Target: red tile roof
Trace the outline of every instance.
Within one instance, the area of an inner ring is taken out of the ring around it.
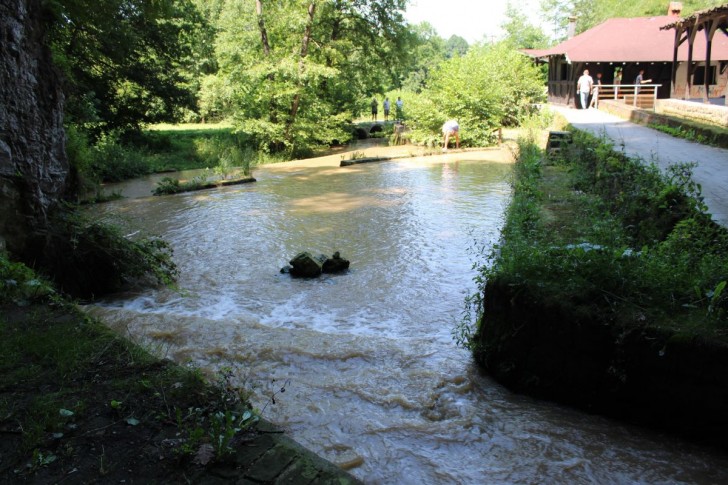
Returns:
[[[660,30],[660,27],[677,22],[674,16],[656,16],[658,17],[613,18],[549,49],[533,50],[524,50],[531,57],[545,57],[553,55],[565,55],[570,62],[672,62],[675,30]],[[728,35],[724,35],[721,31],[717,31],[713,39],[711,60],[728,60]],[[693,61],[705,60],[705,35],[700,31],[696,36],[693,51]],[[687,61],[688,45],[685,41],[680,47],[678,53],[678,61]]]

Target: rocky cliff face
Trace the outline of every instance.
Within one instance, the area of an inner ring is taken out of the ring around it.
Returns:
[[[40,0],[1,0],[0,5],[0,242],[4,239],[7,247],[13,253],[28,256],[30,252],[41,250],[48,225],[48,215],[57,204],[65,190],[68,176],[68,164],[65,153],[65,137],[62,124],[64,100],[57,71],[53,68],[50,51],[44,40],[43,12]]]

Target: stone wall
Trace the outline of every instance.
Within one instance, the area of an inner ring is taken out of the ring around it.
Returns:
[[[728,448],[725,438],[728,425],[728,345],[681,334],[642,323],[620,324],[611,316],[588,306],[560,301],[546,301],[525,286],[515,286],[496,280],[488,282],[485,292],[484,316],[476,338],[477,346],[476,359],[496,379],[513,390],[553,400],[635,423],[665,429]]]
[[[728,128],[728,106],[721,106],[687,101],[676,99],[661,99],[656,102],[655,113],[685,118],[700,122]]]
[[[5,240],[8,250],[14,253],[31,253],[44,244],[42,238],[47,228],[49,215],[65,191],[68,174],[68,164],[65,153],[65,136],[62,124],[64,99],[57,72],[53,67],[50,51],[47,46],[41,0],[3,0],[0,4],[0,131],[0,238]]]

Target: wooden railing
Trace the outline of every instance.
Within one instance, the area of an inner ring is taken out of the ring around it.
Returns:
[[[647,109],[654,109],[658,89],[662,84],[644,84],[640,85],[630,84],[622,84],[618,85],[610,84],[601,84],[599,88],[598,96],[599,100],[610,99],[619,100],[638,108]]]

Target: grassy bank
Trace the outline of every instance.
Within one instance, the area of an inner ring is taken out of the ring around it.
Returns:
[[[116,481],[130,476],[130,469],[146,479],[177,479],[194,474],[193,460],[208,462],[222,459],[233,452],[233,440],[242,436],[242,429],[251,428],[258,418],[249,407],[245,393],[231,384],[231,375],[218,376],[217,385],[211,385],[199,371],[179,367],[168,361],[160,361],[142,348],[117,336],[99,323],[87,317],[55,292],[50,284],[19,263],[12,263],[3,255],[0,259],[0,430],[4,438],[0,441],[0,481],[8,483],[24,479],[40,482],[55,482],[72,473],[75,481],[88,482],[102,479]]]
[[[211,377],[192,367],[181,367],[167,360],[161,360],[143,348],[115,334],[99,322],[88,317],[58,295],[50,284],[21,264],[11,262],[0,251],[0,438],[0,483],[217,483],[224,480],[268,484],[291,481],[298,483],[358,483],[350,475],[304,449],[262,419],[249,407],[247,391],[236,385],[243,370],[230,367]]]
[[[249,176],[252,166],[279,160],[274,156],[260,153],[253,149],[249,138],[243,134],[236,133],[230,124],[187,125],[158,125],[139,133],[122,135],[110,133],[92,142],[81,132],[71,126],[67,128],[68,140],[67,151],[71,165],[78,176],[78,191],[81,200],[90,200],[97,193],[99,183],[117,182],[150,174],[195,169],[208,169],[218,178],[224,178],[237,171]]]
[[[496,279],[511,285],[524,287],[539,298],[565,302],[600,313],[607,313],[622,323],[668,326],[676,330],[719,339],[728,339],[728,293],[724,292],[728,275],[728,231],[712,222],[702,203],[698,185],[691,180],[691,164],[676,165],[663,175],[655,165],[628,158],[604,141],[576,131],[573,143],[550,159],[531,141],[521,139],[519,160],[516,166],[513,198],[502,234],[502,241],[482,269],[482,282]],[[476,294],[472,302],[480,304]]]
[[[691,165],[679,165],[662,174],[655,166],[626,157],[602,141],[576,131],[573,143],[551,159],[530,140],[522,140],[513,183],[514,193],[500,241],[481,269],[479,292],[469,299],[478,316],[474,335],[466,321],[458,330],[458,337],[469,344],[479,365],[510,389],[725,447],[724,435],[728,430],[728,328],[726,286],[728,275],[728,230],[715,224],[704,211],[697,186],[690,178]]]

